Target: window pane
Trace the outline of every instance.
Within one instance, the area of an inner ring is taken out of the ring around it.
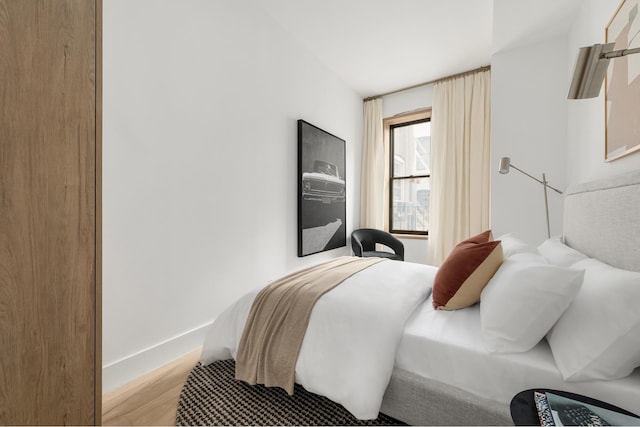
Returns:
[[[392,128],[393,134],[394,166],[393,177],[430,174],[430,121]],[[403,165],[402,169],[395,167],[400,160]]]
[[[391,231],[420,231],[424,232],[428,231],[429,215],[429,203],[430,183],[429,178],[394,180],[393,185],[392,210],[392,218]]]
[[[405,166],[404,164],[404,160],[398,156],[394,156],[394,171],[396,171],[396,174],[400,174],[400,177],[404,175]],[[393,191],[393,200],[401,200],[402,194],[402,187],[400,181],[394,181],[393,186],[394,186]]]

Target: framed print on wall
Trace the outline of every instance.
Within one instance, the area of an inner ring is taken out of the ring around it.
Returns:
[[[345,141],[303,120],[298,120],[298,256],[301,257],[337,248],[346,246],[346,222]]]
[[[611,60],[607,71],[605,87],[605,161],[611,161],[634,152],[640,150],[640,96],[640,55],[628,55]],[[640,16],[638,16],[640,0],[623,0],[606,28],[606,43],[615,42],[614,50],[629,49],[640,47]]]

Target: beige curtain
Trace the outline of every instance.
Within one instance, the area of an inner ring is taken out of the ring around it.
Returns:
[[[430,199],[429,244],[428,264],[440,265],[456,244],[473,235],[480,233],[489,228],[490,197],[490,69],[439,82],[434,85],[431,126],[432,144],[432,171]]]
[[[384,143],[383,134],[382,99],[378,98],[364,102],[364,126],[361,169],[361,192],[360,223],[361,227],[384,229],[384,169]]]

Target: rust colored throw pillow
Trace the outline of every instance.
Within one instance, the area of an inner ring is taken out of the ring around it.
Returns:
[[[479,301],[482,290],[500,266],[503,260],[503,253],[500,241],[494,241],[490,229],[458,244],[441,265],[435,277],[433,287],[433,307],[442,310],[454,310],[468,307]]]

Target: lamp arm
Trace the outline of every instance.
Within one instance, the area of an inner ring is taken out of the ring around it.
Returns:
[[[632,54],[639,53],[640,53],[640,48],[634,48],[632,49],[623,49],[615,51],[608,52],[601,54],[600,58],[603,59],[609,59],[616,58]]]
[[[559,190],[555,188],[541,180],[531,175],[517,167],[511,163],[510,166],[511,167],[515,169],[521,173],[527,176],[541,184],[553,190],[559,194],[564,194]]]
[[[553,190],[557,193],[562,195],[563,193],[563,192],[551,186],[547,183],[546,187],[547,187]]]

